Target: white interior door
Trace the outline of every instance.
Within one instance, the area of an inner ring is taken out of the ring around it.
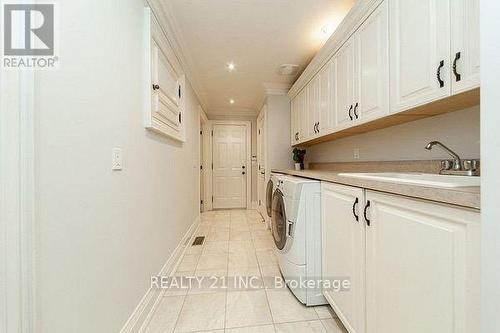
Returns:
[[[246,165],[247,157],[247,139],[246,126],[242,125],[213,125],[214,134],[213,139],[213,209],[242,208],[246,207],[247,197],[247,188],[248,166]]]

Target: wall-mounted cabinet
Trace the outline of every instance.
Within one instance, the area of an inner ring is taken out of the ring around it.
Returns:
[[[322,182],[322,240],[323,280],[335,277],[350,277],[351,289],[342,291],[324,290],[324,294],[350,333],[387,333],[454,332],[471,333],[479,331],[479,294],[477,287],[479,280],[479,263],[480,215],[477,211],[437,204],[395,195],[384,194],[359,188]]]
[[[313,59],[312,65],[320,68],[312,69],[307,68],[289,93],[292,100],[293,123],[292,141],[294,145],[320,141],[324,138],[333,137],[335,133],[359,133],[358,128],[365,127],[381,128],[414,119],[403,115],[396,122],[394,115],[474,89],[479,87],[479,0],[430,0],[416,1],[396,0],[372,1],[366,0],[358,2],[331,39],[332,45],[325,46],[331,53],[327,55],[319,53],[317,57],[327,58],[320,67]],[[448,111],[452,108],[466,107],[479,103],[478,94],[472,94],[445,108],[440,106],[441,111],[426,112],[420,109],[422,116]],[[304,84],[304,76],[310,78]],[[393,117],[384,122],[384,117]]]
[[[171,49],[166,38],[157,21],[150,9],[146,7],[145,12],[145,37],[146,43],[145,48],[146,52],[145,77],[145,127],[180,141],[185,141],[185,126],[183,117],[185,108],[184,100],[185,77],[181,70],[181,67]]]

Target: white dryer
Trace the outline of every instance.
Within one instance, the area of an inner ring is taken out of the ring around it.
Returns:
[[[281,176],[273,195],[272,208],[272,233],[276,245],[280,269],[290,289],[301,302],[309,306],[328,304],[319,285],[321,278],[321,218],[320,181],[290,176]],[[313,280],[315,287],[308,288],[303,286],[300,282]]]
[[[266,219],[271,225],[272,207],[272,203],[274,191],[275,191],[280,181],[280,177],[281,177],[285,176],[283,174],[277,173],[272,172],[268,181],[266,189],[266,211],[267,215]]]

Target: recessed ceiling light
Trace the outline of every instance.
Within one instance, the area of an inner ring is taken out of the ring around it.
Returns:
[[[235,102],[235,100],[233,99],[231,99],[229,100],[230,104],[234,104]]]
[[[236,67],[234,63],[230,62],[232,63],[228,63],[227,65],[227,69],[230,71],[236,70],[235,69]]]

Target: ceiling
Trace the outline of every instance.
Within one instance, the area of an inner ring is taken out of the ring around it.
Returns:
[[[191,70],[199,88],[198,94],[205,103],[204,107],[207,114],[242,115],[256,114],[263,101],[265,91],[264,84],[269,82],[274,86],[290,86],[298,76],[283,76],[278,74],[278,69],[281,64],[297,64],[301,72],[324,43],[328,36],[325,27],[331,30],[337,26],[353,5],[354,0],[162,0],[172,19],[178,33],[177,39],[182,43],[191,65]],[[227,67],[228,63],[235,63],[235,70],[230,72]],[[230,99],[234,99],[234,104],[230,104]]]

